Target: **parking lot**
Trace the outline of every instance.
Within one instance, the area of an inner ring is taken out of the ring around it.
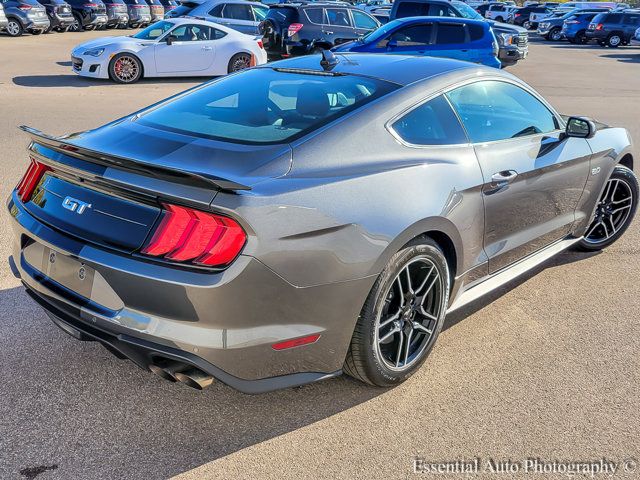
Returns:
[[[201,392],[165,381],[113,356],[97,344],[78,342],[57,329],[24,292],[3,259],[0,270],[0,479],[71,479],[242,478],[407,478],[413,476],[413,461],[416,456],[432,461],[481,460],[522,462],[530,457],[548,461],[619,461],[615,478],[639,478],[640,465],[625,460],[640,460],[640,223],[636,221],[621,241],[598,255],[569,252],[492,296],[450,316],[429,361],[411,380],[392,390],[374,389],[344,377],[308,386],[257,396],[246,396],[218,383]],[[69,53],[73,45],[97,36],[123,34],[111,31],[0,38],[0,195],[6,198],[27,167],[27,138],[16,127],[25,124],[55,135],[92,128],[199,83],[196,79],[146,80],[131,86],[77,78],[71,71]],[[509,70],[539,90],[562,113],[592,116],[605,123],[627,127],[635,140],[636,170],[640,160],[640,47],[606,48],[531,40],[529,58]],[[7,212],[0,217],[1,258],[7,259],[12,241]],[[559,474],[528,474],[504,473],[499,478],[561,478]],[[459,475],[436,475],[440,478],[463,478]]]

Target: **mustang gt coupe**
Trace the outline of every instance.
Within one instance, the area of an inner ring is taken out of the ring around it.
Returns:
[[[115,354],[168,379],[201,389],[217,380],[249,394],[313,382],[346,373],[373,386],[393,386],[405,380],[422,365],[434,345],[447,314],[483,296],[569,247],[592,251],[606,247],[620,238],[635,214],[639,192],[627,130],[607,126],[584,117],[563,117],[529,86],[504,71],[455,60],[393,55],[324,52],[244,70],[209,82],[93,130],[53,138],[28,126],[30,166],[7,202],[16,239],[9,264],[30,295],[60,328],[80,340],[98,341]]]

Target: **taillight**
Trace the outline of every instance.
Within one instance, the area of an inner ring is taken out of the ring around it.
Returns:
[[[600,23],[596,25],[595,30],[601,30],[603,29],[603,25],[604,24]]]
[[[45,172],[46,172],[52,169],[48,166],[31,159],[31,162],[25,174],[20,182],[17,186],[17,193],[21,200],[25,203],[29,201],[35,189]]]
[[[246,241],[246,234],[240,225],[230,218],[185,207],[163,203],[164,215],[151,239],[142,250],[143,254],[167,259],[178,262],[190,262],[198,265],[211,266],[223,266],[232,262],[241,251]]]
[[[82,5],[85,7],[90,8],[94,8],[98,7],[98,4],[92,3],[86,3]]]
[[[135,9],[135,8],[139,9],[144,8],[146,7],[142,5],[129,5],[130,7]]]
[[[281,342],[272,345],[273,350],[283,350],[300,346],[312,344],[316,342],[320,338],[320,334],[307,335],[308,336]]]
[[[519,17],[522,15],[519,13],[517,13],[513,16],[515,17]]]
[[[262,40],[258,40],[257,42],[258,46],[260,49],[264,49],[263,41]]]
[[[23,5],[19,5],[18,7],[20,10],[27,11],[33,8],[31,7],[33,6],[27,5],[21,4]]]
[[[293,23],[288,26],[288,36],[290,37],[294,35],[302,29],[304,25],[300,23]]]

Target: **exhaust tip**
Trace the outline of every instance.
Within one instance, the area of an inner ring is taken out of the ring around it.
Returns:
[[[173,382],[179,381],[178,380],[175,375],[179,372],[189,369],[191,367],[188,365],[180,362],[164,359],[160,359],[155,363],[148,366],[150,371],[168,381]]]
[[[190,369],[176,373],[175,377],[178,381],[198,390],[202,390],[212,384],[214,380],[212,376],[196,368],[190,368]]]

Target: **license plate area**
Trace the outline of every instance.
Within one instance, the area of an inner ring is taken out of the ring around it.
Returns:
[[[103,313],[109,311],[114,313],[124,307],[123,303],[99,272],[90,266],[81,261],[36,242],[27,245],[22,252],[24,260],[34,272],[29,272],[36,281],[51,289],[51,285],[64,287],[62,289],[55,287],[56,292],[79,306],[86,306],[90,308],[93,304],[96,311]]]

